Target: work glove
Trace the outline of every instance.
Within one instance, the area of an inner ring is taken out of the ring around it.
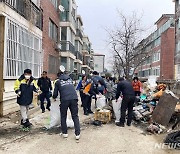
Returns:
[[[18,91],[17,96],[18,97],[22,96],[21,95],[21,91]]]

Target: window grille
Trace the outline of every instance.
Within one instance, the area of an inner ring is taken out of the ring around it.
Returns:
[[[54,22],[50,19],[49,22],[49,37],[55,41],[57,42],[58,36],[58,28]]]
[[[49,72],[48,73],[52,74],[56,74],[58,72],[59,62],[59,58],[51,55],[49,57],[49,70],[48,68]]]
[[[58,7],[58,3],[57,0],[50,0],[54,7],[57,8]]]
[[[41,55],[42,57],[41,44],[41,39],[30,32],[16,23],[12,21],[9,19],[7,19],[7,23],[6,40],[5,60],[5,73],[4,77],[8,79],[18,78],[21,74],[23,74],[24,69],[28,68],[32,70],[34,78],[35,77],[39,77],[40,75],[41,67],[42,63]]]

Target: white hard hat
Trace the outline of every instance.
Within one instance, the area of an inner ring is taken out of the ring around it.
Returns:
[[[82,73],[84,76],[86,72],[83,70],[82,69]]]
[[[59,68],[61,72],[65,72],[65,67],[62,65],[61,64]]]

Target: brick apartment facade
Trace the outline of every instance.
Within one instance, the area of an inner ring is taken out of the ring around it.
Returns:
[[[59,29],[59,22],[60,22],[58,10],[59,2],[59,0],[55,1],[58,3],[54,5],[53,4],[51,0],[41,0],[41,8],[43,12],[43,33],[42,46],[44,55],[43,56],[43,70],[47,71],[49,76],[51,79],[55,79],[58,70],[59,64],[59,53],[56,49],[59,39],[58,33]],[[56,40],[52,39],[49,35],[50,31],[50,21],[52,21],[52,23],[56,25],[57,29],[56,38],[57,36]]]
[[[174,38],[175,33],[175,29],[173,28],[169,28],[168,30],[163,33],[162,32],[161,39],[161,53],[160,58],[161,56],[160,61],[160,79],[174,79],[174,58],[175,44],[174,46],[175,42],[175,36]]]
[[[175,40],[175,36],[174,19],[174,15],[172,14],[163,14],[159,20],[155,23],[157,26],[157,30],[147,37],[145,40],[148,40],[149,44],[148,42],[143,48],[143,50],[145,50],[151,54],[151,56],[138,68],[136,73],[137,73],[139,77],[142,77],[147,78],[150,76],[155,76],[159,79],[167,80],[168,79],[174,79],[174,60]]]

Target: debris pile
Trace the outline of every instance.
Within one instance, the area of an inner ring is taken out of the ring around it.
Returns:
[[[174,123],[177,123],[177,120],[180,119],[180,109],[179,98],[176,97],[173,92],[166,89],[168,87],[164,84],[161,84],[157,85],[153,84],[153,86],[147,82],[143,84],[143,89],[142,93],[140,97],[137,97],[135,105],[133,109],[133,119],[136,121],[149,123],[149,126],[147,126],[147,131],[153,133],[161,133],[165,131],[166,129],[170,124],[172,117],[174,117]]]

